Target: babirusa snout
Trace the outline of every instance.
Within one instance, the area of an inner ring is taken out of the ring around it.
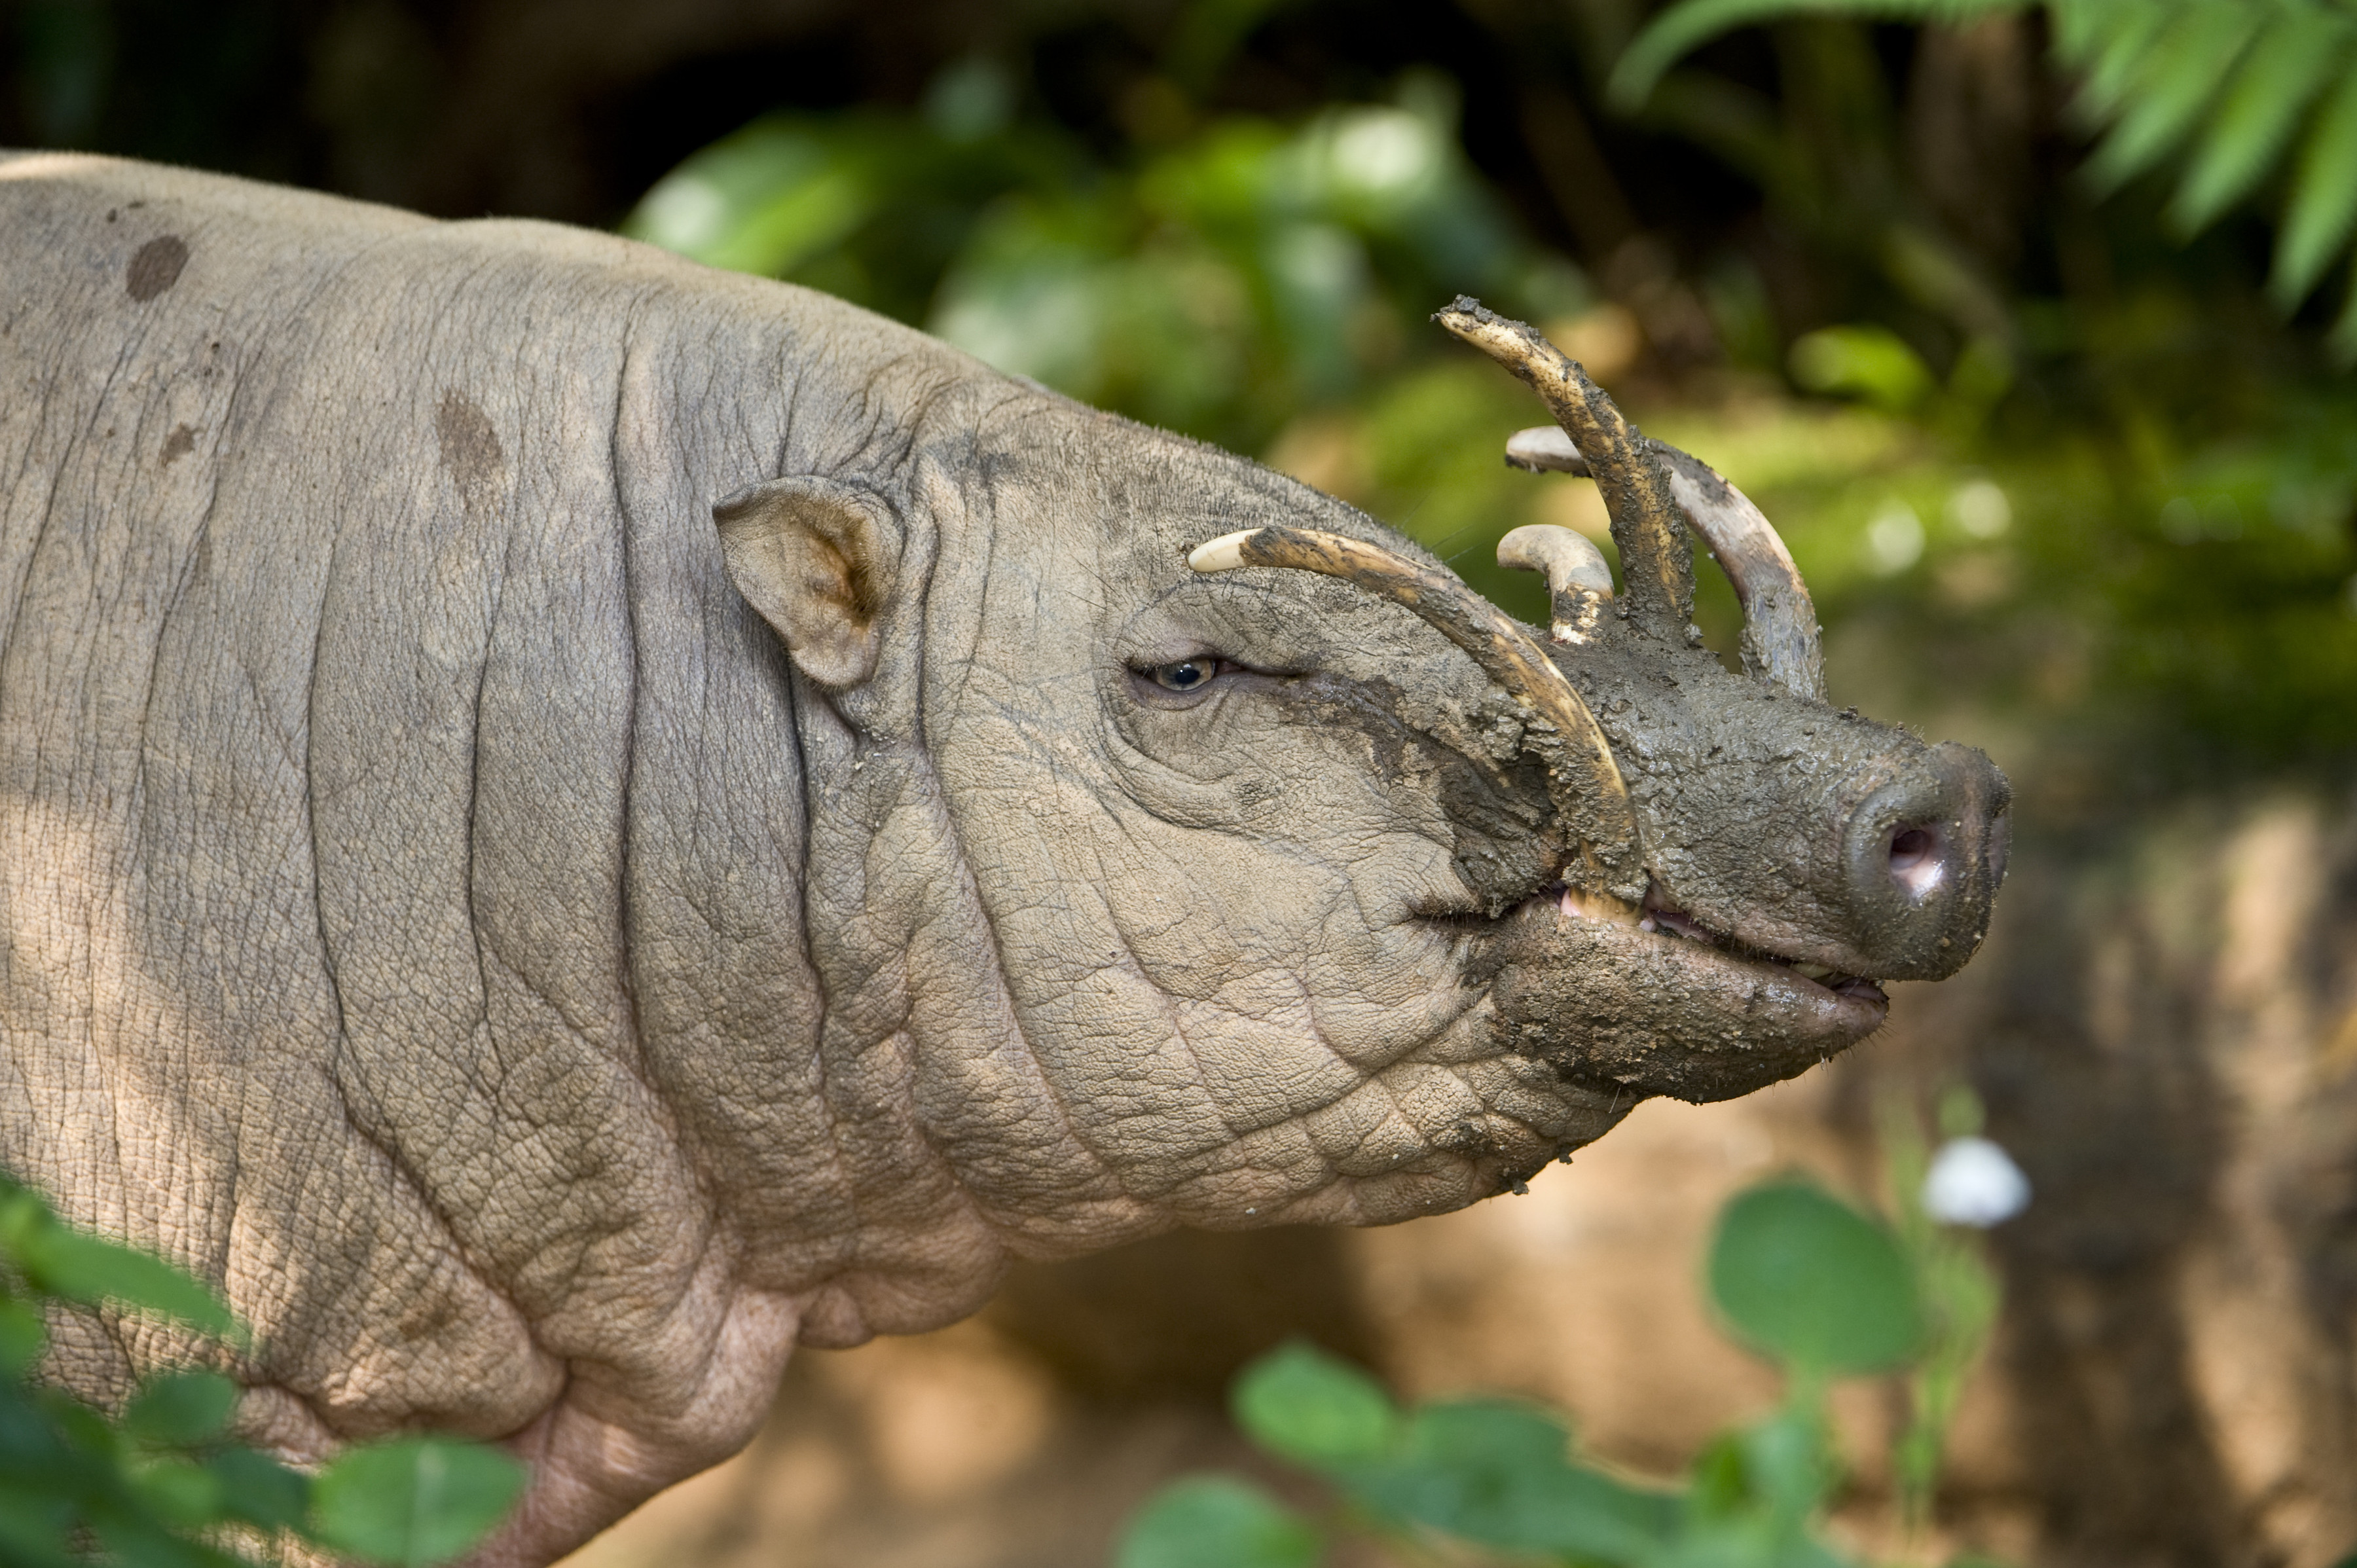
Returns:
[[[1977,750],[1946,743],[1872,765],[1867,789],[1842,827],[1841,870],[1861,953],[1883,979],[1940,979],[1956,972],[1986,936],[1992,900],[2004,875],[2009,837],[2009,788],[1991,761]]]
[[[1250,565],[1305,570],[1341,579],[1408,608],[1474,659],[1486,675],[1515,698],[1542,726],[1530,733],[1547,767],[1551,800],[1578,860],[1566,869],[1566,881],[1589,894],[1598,916],[1636,924],[1646,879],[1634,812],[1609,742],[1580,695],[1525,628],[1448,572],[1417,564],[1368,542],[1325,532],[1273,527],[1220,536],[1191,551],[1187,562],[1198,573],[1215,573]],[[1629,908],[1611,908],[1601,895],[1619,899]]]

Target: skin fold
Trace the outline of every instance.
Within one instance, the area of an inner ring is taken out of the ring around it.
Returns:
[[[1074,1255],[1182,1224],[1384,1223],[1474,1202],[1598,1135],[1648,1093],[1717,1097],[1795,1073],[1879,1025],[1879,1001],[1835,994],[1767,956],[1886,978],[1952,972],[1977,941],[1995,871],[1937,951],[1896,946],[1852,867],[1865,803],[1962,768],[1956,834],[2002,815],[2002,782],[1901,734],[1760,685],[1639,628],[1559,661],[1595,710],[1630,781],[1653,888],[1712,940],[1587,922],[1562,911],[1569,843],[1521,707],[1428,626],[1342,582],[1265,568],[1200,577],[1184,557],[1211,536],[1274,524],[1326,530],[1431,558],[1348,506],[1243,460],[1005,378],[936,341],[802,289],[714,273],[625,241],[538,223],[454,223],[137,163],[41,154],[0,159],[0,1158],[77,1221],[165,1253],[219,1286],[256,1337],[235,1361],[244,1433],[300,1461],[404,1426],[509,1441],[534,1467],[527,1501],[479,1562],[539,1564],[750,1438],[791,1348],[932,1328],[980,1305],[1010,1259]],[[110,1316],[61,1326],[54,1375],[100,1399],[188,1350],[168,1328]]]

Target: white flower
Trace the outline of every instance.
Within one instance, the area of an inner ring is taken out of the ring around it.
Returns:
[[[2015,1217],[2027,1207],[2032,1192],[2027,1176],[2001,1146],[1984,1137],[1969,1136],[1950,1140],[1938,1150],[1926,1176],[1921,1197],[1926,1211],[1939,1222],[1986,1229]]]

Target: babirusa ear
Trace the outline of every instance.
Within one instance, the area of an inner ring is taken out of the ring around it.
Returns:
[[[737,589],[782,639],[796,666],[817,683],[836,691],[856,686],[872,676],[878,660],[881,620],[897,579],[902,535],[898,520],[880,496],[862,488],[816,477],[794,477],[759,483],[723,499],[713,509],[727,571]]]

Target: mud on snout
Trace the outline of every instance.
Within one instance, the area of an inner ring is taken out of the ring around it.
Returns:
[[[1565,1082],[1636,1100],[1658,1094],[1695,1101],[1732,1098],[1790,1078],[1843,1051],[1883,1025],[1889,1005],[1879,988],[1864,980],[1830,986],[1772,959],[1739,957],[1693,939],[1566,914],[1559,902],[1540,897],[1509,917],[1485,949],[1501,1047],[1547,1062]]]

